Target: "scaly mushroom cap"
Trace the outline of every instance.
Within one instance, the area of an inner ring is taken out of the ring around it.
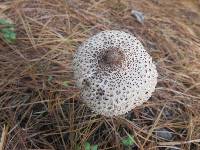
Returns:
[[[73,62],[74,68],[74,74],[77,85],[81,90],[81,96],[83,100],[94,112],[107,116],[114,116],[121,115],[126,113],[135,107],[140,105],[151,97],[151,95],[155,88],[157,81],[157,73],[155,65],[152,62],[152,58],[146,51],[139,40],[138,40],[132,35],[128,33],[121,31],[112,30],[108,31],[104,31],[97,34],[90,38],[81,45],[75,53]]]

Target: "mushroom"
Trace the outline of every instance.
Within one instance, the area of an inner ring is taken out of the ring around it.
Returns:
[[[136,37],[128,33],[122,31],[112,30],[107,30],[99,33],[93,36],[84,42],[78,49],[75,53],[73,61],[74,75],[78,88],[80,88],[82,100],[90,107],[93,112],[106,116],[116,116],[124,114],[128,112],[137,106],[141,105],[150,98],[152,93],[155,89],[157,82],[157,73],[156,66],[153,64],[151,56],[147,53],[140,41],[136,39]]]

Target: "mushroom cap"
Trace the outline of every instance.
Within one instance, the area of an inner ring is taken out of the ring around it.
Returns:
[[[81,98],[95,113],[107,116],[115,116],[124,114],[131,110],[135,107],[141,105],[150,98],[152,93],[155,89],[157,82],[157,73],[156,66],[153,64],[151,56],[147,53],[140,41],[136,39],[136,37],[128,33],[122,31],[112,30],[107,30],[99,33],[93,36],[84,42],[78,49],[75,53],[73,62],[74,72],[74,76],[78,87],[81,91]]]

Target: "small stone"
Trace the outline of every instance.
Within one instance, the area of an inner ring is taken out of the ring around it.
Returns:
[[[173,136],[173,133],[168,130],[169,129],[163,128],[159,128],[161,129],[156,129],[156,131],[155,131],[157,136],[163,139],[168,140],[172,140]]]
[[[134,10],[132,10],[131,13],[131,15],[135,17],[139,23],[144,24],[144,14],[142,12]]]
[[[179,147],[176,147],[172,148],[168,148],[165,150],[181,150],[181,148]]]

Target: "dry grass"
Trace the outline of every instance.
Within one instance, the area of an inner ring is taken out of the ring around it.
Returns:
[[[0,150],[3,150],[4,149],[4,145],[5,145],[8,134],[8,127],[4,125],[1,136],[0,145]]]
[[[0,126],[2,130],[5,123],[10,129],[7,136],[7,141],[3,147],[7,150],[47,149],[65,150],[74,150],[77,145],[88,141],[93,144],[98,144],[99,148],[103,150],[110,149],[122,150],[125,148],[120,144],[120,140],[128,133],[133,135],[137,145],[132,149],[148,150],[146,149],[166,150],[170,148],[174,148],[184,150],[200,150],[200,144],[200,37],[200,2],[196,0],[175,0],[169,1],[145,0],[141,1],[133,0],[58,0],[15,0],[6,2],[0,2],[0,12],[5,14],[16,24],[17,40],[14,44],[5,43],[1,38],[0,43]],[[104,29],[118,29],[131,32],[139,38],[152,56],[157,66],[159,74],[159,81],[155,92],[150,100],[142,106],[138,107],[127,115],[113,118],[108,118],[90,113],[90,111],[79,99],[79,91],[74,86],[71,62],[73,53],[80,44],[83,41],[88,37]],[[144,25],[140,25],[130,14],[132,9],[138,10],[144,12],[145,16]],[[170,131],[173,135],[171,139],[167,139],[157,136],[156,131],[161,128],[164,128]]]

